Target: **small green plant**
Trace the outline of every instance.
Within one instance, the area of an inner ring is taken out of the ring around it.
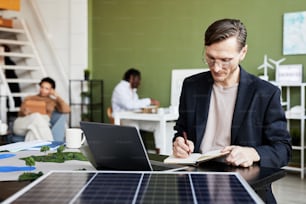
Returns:
[[[58,147],[57,150],[58,153],[62,153],[64,151],[65,147],[66,146],[62,145]]]
[[[31,166],[29,167],[35,166],[35,159],[32,157],[27,157],[25,160],[26,167],[27,166]]]
[[[90,76],[90,70],[89,69],[85,69],[84,72],[84,78],[85,80],[89,80]]]
[[[34,156],[35,155],[29,156],[33,158],[35,162],[53,162],[62,163],[68,160],[74,160],[87,161],[87,158],[80,152],[63,152],[61,148],[58,148],[56,153],[49,153],[48,155]],[[21,158],[19,159],[25,160],[29,158],[30,157],[24,157],[26,158]]]
[[[50,147],[48,146],[42,146],[40,150],[40,152],[45,152],[46,155],[48,153],[46,152],[50,150]]]
[[[40,171],[37,173],[29,173],[31,172],[24,173],[19,176],[19,181],[33,181],[43,175],[44,174]]]
[[[41,171],[37,173],[25,172],[19,176],[19,181],[32,181],[43,175],[43,174]],[[29,157],[28,157],[24,159],[25,161],[26,166],[31,166],[29,167],[35,166],[35,159],[31,156]]]

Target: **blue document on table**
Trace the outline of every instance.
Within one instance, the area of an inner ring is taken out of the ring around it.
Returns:
[[[16,152],[29,149],[30,148],[38,146],[50,145],[52,143],[51,141],[43,140],[35,140],[33,141],[27,141],[12,143],[0,146],[0,151]]]

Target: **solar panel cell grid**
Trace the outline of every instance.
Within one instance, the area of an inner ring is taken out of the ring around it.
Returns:
[[[174,173],[148,172],[80,172],[54,172],[18,197],[11,199],[16,203],[110,203],[165,203],[169,204],[174,203],[253,203],[261,202],[259,198],[246,186],[241,182],[235,174],[214,174],[179,172]]]
[[[77,203],[106,203],[110,202],[115,203],[130,203],[132,202],[139,182],[140,174],[99,174],[95,176],[94,181],[91,181],[85,189],[76,200]]]

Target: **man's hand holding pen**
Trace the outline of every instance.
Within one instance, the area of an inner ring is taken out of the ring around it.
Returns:
[[[194,150],[194,146],[193,142],[187,139],[187,135],[184,131],[182,137],[177,137],[173,143],[173,154],[175,157],[182,158],[187,158]]]
[[[221,151],[221,153],[227,153],[226,157],[225,158],[225,162],[230,165],[237,166],[247,167],[252,166],[253,163],[259,161],[260,159],[259,155],[258,154],[254,148],[248,147],[244,147],[231,145],[231,146],[224,147]],[[193,142],[187,139],[187,135],[184,131],[182,135],[182,136],[176,138],[174,142],[173,143],[173,154],[175,157],[182,158],[187,158],[194,150],[194,146]]]

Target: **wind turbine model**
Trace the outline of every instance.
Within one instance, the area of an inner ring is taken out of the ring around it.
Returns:
[[[280,64],[281,63],[287,59],[285,58],[283,58],[277,61],[273,60],[274,59],[269,58],[269,61],[273,63],[275,66],[277,70]]]
[[[268,80],[269,76],[268,78],[268,70],[269,68],[274,69],[274,67],[270,64],[268,63],[268,59],[266,53],[264,56],[264,63],[257,68],[258,70],[263,69],[264,69],[264,75],[263,75],[266,80]]]

